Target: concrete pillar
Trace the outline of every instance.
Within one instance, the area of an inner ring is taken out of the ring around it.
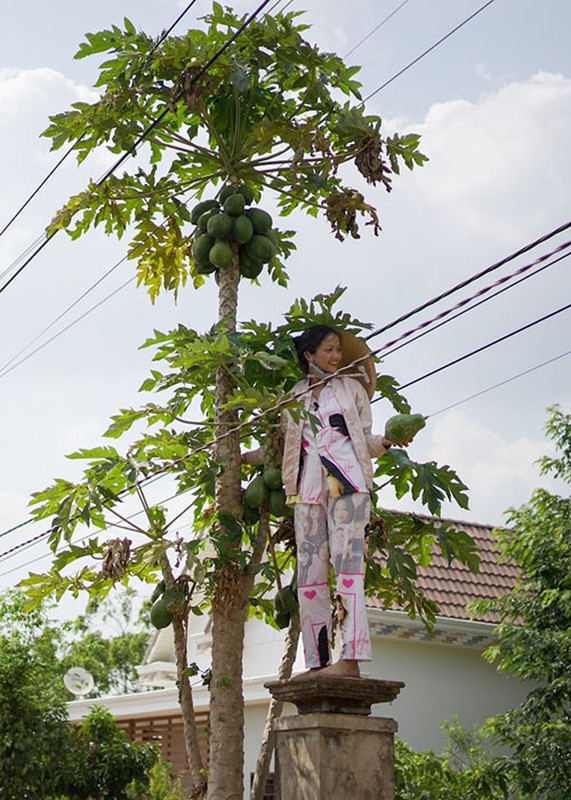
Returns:
[[[299,714],[279,718],[274,723],[275,741],[276,783],[279,800],[394,800],[394,735],[397,729],[397,723],[391,719],[370,716],[371,704],[392,701],[404,685],[399,682],[380,681],[360,678],[316,677],[298,681],[279,681],[266,684],[276,699],[292,702],[297,706]]]

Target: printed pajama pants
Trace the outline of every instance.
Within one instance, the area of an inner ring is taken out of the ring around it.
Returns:
[[[331,562],[335,575],[335,598],[342,603],[345,613],[339,627],[341,645],[340,660],[371,661],[371,646],[365,606],[363,565],[365,527],[369,521],[370,509],[370,496],[364,493],[349,494],[334,498],[325,492],[322,504],[298,504],[294,506],[294,523],[296,535],[298,566],[297,575],[302,637],[306,664],[309,669],[329,664],[332,633],[332,613],[329,583],[329,568]]]

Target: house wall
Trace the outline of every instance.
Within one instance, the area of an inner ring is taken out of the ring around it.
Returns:
[[[393,717],[399,725],[398,735],[415,750],[430,749],[439,753],[445,742],[439,723],[456,715],[465,727],[482,724],[486,718],[520,704],[531,687],[513,677],[500,673],[483,658],[480,650],[420,642],[373,639],[373,663],[370,671],[371,677],[403,681],[406,686],[391,705],[376,705],[373,710],[374,715]]]

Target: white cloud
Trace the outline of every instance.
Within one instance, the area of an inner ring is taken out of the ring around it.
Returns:
[[[429,206],[432,214],[445,213],[448,225],[458,225],[465,234],[486,230],[486,236],[507,242],[516,232],[528,227],[530,222],[540,224],[545,220],[552,221],[555,209],[566,214],[571,166],[567,154],[567,144],[571,136],[571,79],[541,71],[525,82],[513,82],[480,98],[477,103],[461,100],[433,104],[421,126],[413,126],[422,136],[422,148],[430,157],[430,162],[404,183],[407,191]]]
[[[501,523],[504,512],[510,507],[516,507],[528,501],[534,489],[540,486],[554,490],[558,489],[553,482],[539,474],[538,459],[545,454],[553,451],[551,444],[544,439],[533,439],[525,435],[510,439],[488,426],[476,421],[464,412],[453,409],[428,426],[430,441],[428,448],[428,459],[452,465],[469,488],[471,512],[479,522]]]

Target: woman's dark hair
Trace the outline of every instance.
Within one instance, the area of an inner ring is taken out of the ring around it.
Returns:
[[[307,352],[314,354],[323,340],[330,334],[339,335],[334,329],[326,325],[315,325],[309,327],[300,335],[293,338],[300,367],[303,373],[307,374],[309,366],[304,354]]]

